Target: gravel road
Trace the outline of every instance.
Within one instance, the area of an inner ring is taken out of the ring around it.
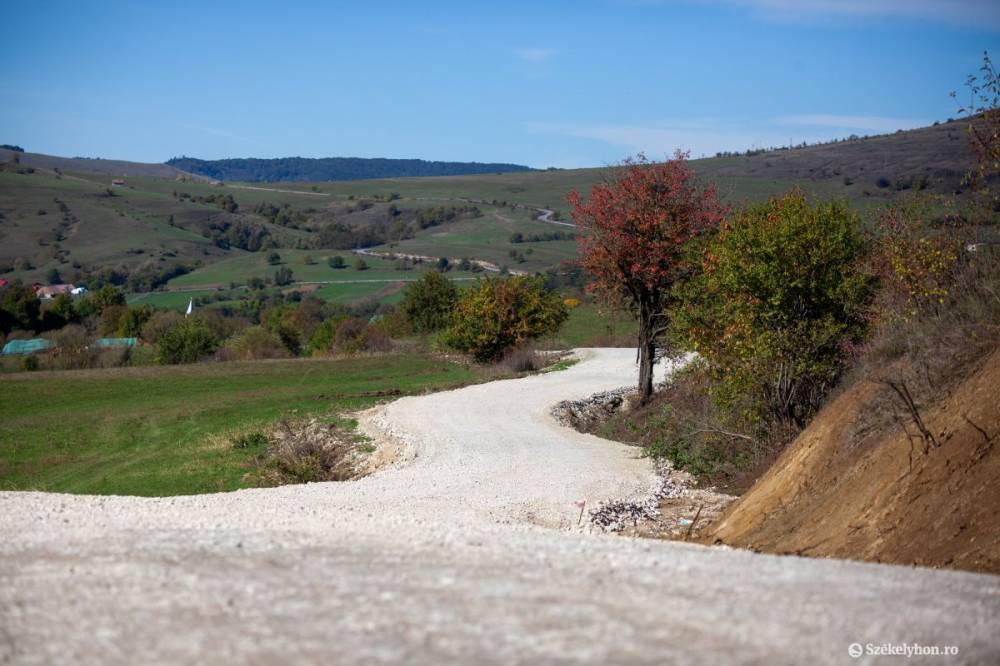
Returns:
[[[657,663],[876,663],[876,657],[849,658],[851,643],[957,646],[962,663],[1000,663],[1000,578],[964,573],[755,554],[751,552],[591,534],[576,526],[579,510],[571,503],[643,495],[655,482],[648,461],[636,457],[634,450],[557,426],[547,414],[551,404],[629,383],[635,375],[632,350],[581,350],[582,362],[565,371],[396,401],[365,416],[362,428],[399,448],[397,462],[357,482],[315,484],[210,495],[155,499],[0,492],[0,663],[365,663]],[[935,658],[929,663],[953,663],[957,658]]]

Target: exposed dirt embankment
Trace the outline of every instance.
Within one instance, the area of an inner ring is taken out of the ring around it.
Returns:
[[[1000,353],[993,353],[960,384],[930,406],[916,406],[929,437],[922,435],[916,421],[904,407],[895,426],[866,434],[865,423],[871,420],[873,409],[884,409],[888,399],[902,401],[888,385],[863,380],[833,400],[744,496],[736,502],[702,539],[708,543],[719,542],[769,552],[858,559],[891,563],[946,567],[1000,573]]]

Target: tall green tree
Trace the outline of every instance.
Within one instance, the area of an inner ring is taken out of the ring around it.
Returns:
[[[702,272],[680,289],[679,306],[674,317],[676,333],[708,362],[719,404],[744,412],[745,416],[802,425],[819,405],[842,371],[846,360],[845,346],[860,341],[866,331],[864,313],[871,296],[871,280],[860,264],[866,247],[860,220],[844,203],[832,201],[811,204],[800,190],[732,214],[702,253]]]
[[[0,328],[5,334],[15,329],[35,331],[39,327],[40,302],[31,287],[23,284],[20,280],[16,280],[0,291]]]
[[[442,329],[446,326],[458,300],[458,291],[453,282],[436,271],[430,271],[405,289],[400,307],[410,322],[414,333],[429,333]]]

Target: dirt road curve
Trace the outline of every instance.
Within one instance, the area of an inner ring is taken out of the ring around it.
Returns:
[[[847,656],[851,643],[958,646],[960,663],[1000,662],[1000,578],[972,574],[766,555],[681,544],[585,534],[577,530],[574,500],[640,494],[653,482],[648,464],[626,448],[559,428],[546,416],[550,404],[628,383],[635,372],[630,350],[589,350],[581,363],[563,372],[396,401],[366,420],[366,429],[389,427],[403,443],[398,464],[352,484],[318,484],[193,497],[153,499],[0,492],[0,663],[338,663],[526,663],[877,663]],[[939,657],[925,663],[955,663]]]

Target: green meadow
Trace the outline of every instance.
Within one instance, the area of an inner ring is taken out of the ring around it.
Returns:
[[[460,385],[475,379],[471,369],[435,358],[412,354],[334,360],[310,359],[12,374],[0,377],[0,387],[7,399],[0,401],[0,489],[159,496],[235,490],[244,486],[251,452],[231,447],[225,433],[249,425],[265,425],[280,419],[311,416],[328,417],[373,405],[379,392],[399,391],[405,394]]]

